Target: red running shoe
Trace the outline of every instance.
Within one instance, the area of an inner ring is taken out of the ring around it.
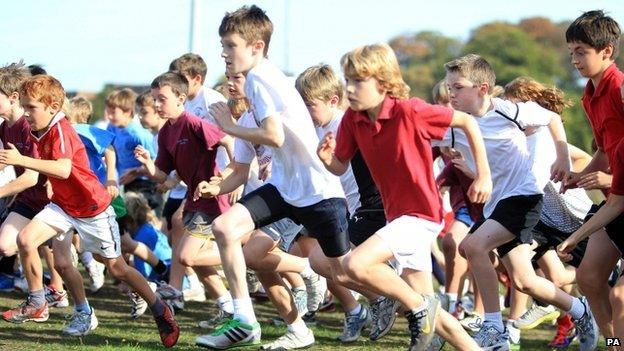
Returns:
[[[21,304],[17,307],[7,311],[3,313],[3,319],[8,322],[15,323],[23,323],[28,321],[43,322],[47,321],[49,317],[48,305],[47,302],[40,308],[36,308],[30,301],[31,300],[27,300]]]
[[[560,349],[567,348],[572,342],[576,336],[576,331],[575,326],[571,318],[570,314],[566,313],[565,315],[557,319],[557,332],[554,338],[549,344],[550,347]]]
[[[180,329],[177,323],[174,319],[173,315],[170,309],[167,305],[163,303],[164,313],[159,316],[155,316],[154,318],[158,328],[162,344],[168,348],[173,347],[177,342],[179,337]]]

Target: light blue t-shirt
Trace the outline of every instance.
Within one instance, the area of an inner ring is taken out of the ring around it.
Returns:
[[[144,243],[149,249],[153,251],[157,258],[169,266],[171,262],[172,250],[168,243],[167,237],[162,233],[154,228],[150,223],[144,223],[133,236],[134,240]],[[158,276],[150,265],[141,259],[135,256],[134,259],[134,263],[135,267],[142,275],[150,280],[158,280]]]
[[[134,153],[135,146],[142,145],[149,153],[153,160],[157,156],[153,146],[153,135],[139,124],[133,121],[127,127],[117,127],[109,125],[107,129],[110,132],[114,134],[115,138],[113,144],[116,154],[116,165],[118,176],[122,176],[128,169],[141,166],[141,163],[135,158]]]
[[[103,161],[104,152],[114,141],[115,137],[112,133],[89,124],[75,124],[74,128],[85,146],[91,169],[96,175],[103,185],[106,181],[106,167]]]

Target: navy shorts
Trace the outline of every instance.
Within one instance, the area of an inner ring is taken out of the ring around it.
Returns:
[[[260,228],[286,217],[305,227],[311,236],[317,240],[326,257],[341,257],[350,251],[349,238],[347,232],[347,204],[345,198],[334,198],[326,199],[312,205],[301,207],[296,207],[289,204],[284,200],[278,190],[271,184],[266,184],[238,200],[250,213],[255,225],[255,229]]]

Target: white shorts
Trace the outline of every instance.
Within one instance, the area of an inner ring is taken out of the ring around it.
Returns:
[[[63,240],[65,234],[73,228],[77,231],[80,237],[82,250],[98,254],[105,258],[116,258],[121,256],[121,247],[119,231],[114,210],[112,206],[108,206],[105,211],[93,217],[83,218],[75,218],[70,216],[57,205],[53,203],[49,203],[45,208],[34,217],[57,230],[59,233],[57,240]]]
[[[390,262],[400,276],[404,268],[420,271],[427,272],[432,272],[431,251],[431,245],[444,227],[444,223],[439,223],[433,222],[413,216],[404,215],[395,219],[375,233],[378,236],[390,247],[394,257]]]

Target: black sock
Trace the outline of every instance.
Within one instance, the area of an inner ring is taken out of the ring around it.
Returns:
[[[161,260],[159,260],[157,264],[153,267],[157,274],[161,275],[167,271],[167,267],[163,261]]]
[[[0,257],[0,273],[3,273],[7,275],[13,275],[14,273],[14,264],[17,257],[17,255],[12,255],[14,256],[4,257]]]
[[[164,304],[160,299],[157,299],[155,303],[151,306],[150,305],[150,310],[151,310],[153,315],[156,316],[160,316],[164,314],[165,305]]]
[[[535,304],[541,307],[546,307],[549,305],[539,300],[535,299],[534,300]]]

